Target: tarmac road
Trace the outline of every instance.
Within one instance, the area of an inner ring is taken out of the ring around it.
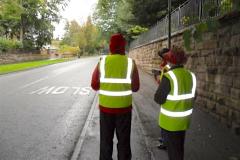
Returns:
[[[8,74],[0,76],[0,156],[0,160],[54,160],[65,160],[70,158],[76,143],[83,127],[96,93],[91,90],[90,85],[91,74],[98,60],[98,56],[91,58],[85,58],[81,59],[34,69],[26,71]]]

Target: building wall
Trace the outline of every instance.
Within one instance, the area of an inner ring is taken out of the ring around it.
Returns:
[[[215,33],[211,32],[203,34],[203,41],[199,43],[193,42],[191,45],[192,51],[186,51],[189,57],[186,67],[195,73],[197,77],[197,95],[195,103],[195,107],[199,107],[233,130],[235,133],[240,135],[240,21],[238,17],[225,19],[221,22],[221,26]],[[138,66],[147,72],[151,74],[151,70],[159,68],[159,64],[161,63],[160,59],[157,54],[160,49],[167,46],[167,38],[160,39],[161,40],[136,48],[130,50],[129,54],[135,61]],[[180,32],[174,35],[172,39],[172,45],[183,46],[182,30]]]

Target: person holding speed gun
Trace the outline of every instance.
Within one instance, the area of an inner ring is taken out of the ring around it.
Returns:
[[[195,74],[184,68],[184,65],[187,61],[187,57],[183,49],[174,45],[171,49],[164,48],[160,51],[159,55],[162,59],[161,68],[161,72],[160,76],[155,76],[159,84],[159,86],[155,94],[154,99],[160,106],[159,125],[161,129],[161,133],[162,139],[160,139],[160,146],[157,147],[160,149],[167,149],[169,160],[184,160],[184,147],[185,135],[186,131],[189,127],[192,113],[193,109],[193,102],[195,94],[196,88],[196,79]]]

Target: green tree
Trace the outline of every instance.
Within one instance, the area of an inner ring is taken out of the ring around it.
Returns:
[[[45,44],[50,44],[53,34],[54,27],[53,26],[53,22],[58,22],[60,18],[59,14],[59,9],[66,7],[68,0],[1,0],[0,5],[1,10],[0,11],[0,36],[4,36],[11,39],[15,38],[20,39],[23,43],[25,48],[35,48],[39,49]]]
[[[94,14],[94,22],[108,38],[111,33],[118,32],[124,33],[127,37],[127,39],[131,39],[135,38],[140,34],[145,31],[159,20],[164,17],[167,13],[168,5],[168,0],[114,0],[116,1],[108,0],[99,0],[96,8]],[[172,0],[172,8],[175,8],[187,0]]]
[[[23,10],[19,2],[19,0],[3,0],[0,4],[0,9],[1,7],[0,14],[0,36],[6,36],[4,37],[13,39],[15,37],[19,37],[19,31],[18,29],[20,25],[21,15],[23,11]]]
[[[61,45],[68,45],[74,47],[78,46],[79,47],[80,55],[85,54],[89,55],[94,54],[102,48],[103,48],[104,44],[103,46],[104,41],[102,40],[102,36],[100,31],[99,30],[92,22],[91,18],[89,16],[87,22],[82,25],[80,25],[75,21],[67,22],[65,26],[65,32],[64,37],[61,43]]]

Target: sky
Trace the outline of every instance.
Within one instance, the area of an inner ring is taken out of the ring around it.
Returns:
[[[60,14],[61,14],[63,18],[59,24],[54,24],[55,28],[54,34],[54,38],[61,37],[63,36],[64,32],[64,28],[66,20],[71,21],[71,20],[75,20],[80,24],[84,24],[82,23],[86,22],[88,16],[92,14],[95,6],[96,6],[98,0],[70,0],[70,1],[64,11],[61,11]]]

